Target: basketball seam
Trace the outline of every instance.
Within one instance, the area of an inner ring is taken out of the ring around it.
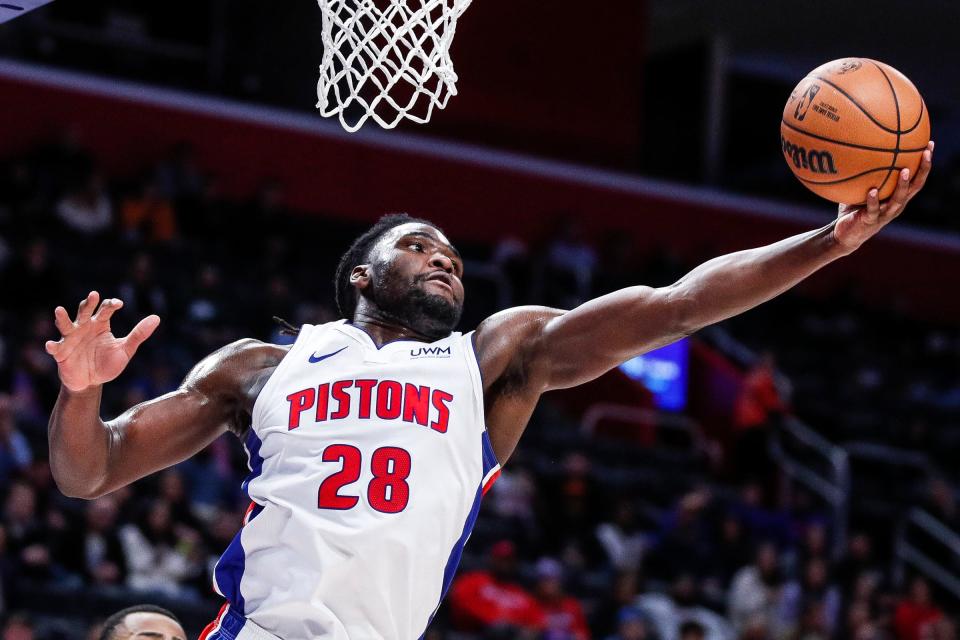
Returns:
[[[897,169],[902,169],[902,167],[890,166],[883,166],[867,170],[857,174],[846,177],[842,179],[831,181],[817,181],[808,179],[798,176],[796,176],[800,181],[811,184],[818,185],[834,185],[858,178],[871,173],[881,171],[891,171]]]
[[[919,125],[922,118],[922,113],[916,124],[909,129],[901,131],[892,129],[887,127],[881,123],[861,105],[849,94],[843,89],[831,81],[821,76],[812,76],[830,86],[846,97],[849,101],[863,113],[879,128],[889,133],[897,134],[910,133]]]
[[[875,62],[870,62],[880,71],[887,83],[892,93],[895,105],[897,117],[897,132],[896,149],[891,164],[891,170],[889,171],[878,189],[878,197],[893,172],[893,168],[895,168],[898,155],[900,150],[899,146],[901,135],[901,118],[897,93],[891,81],[883,69]]]
[[[782,119],[782,124],[794,131],[808,136],[814,138],[842,146],[872,151],[883,152],[895,152],[896,148],[875,147],[840,141],[815,134],[793,125],[789,123],[786,119]],[[912,153],[924,151],[927,147],[926,146],[914,149],[900,149],[900,153]]]

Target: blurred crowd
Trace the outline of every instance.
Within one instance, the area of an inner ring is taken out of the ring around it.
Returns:
[[[190,460],[92,502],[65,498],[55,489],[47,460],[46,423],[59,389],[55,362],[42,349],[45,341],[56,336],[52,310],[60,303],[70,311],[90,289],[125,301],[112,326],[120,336],[146,314],[158,313],[163,323],[119,379],[105,387],[102,411],[105,418],[174,389],[197,359],[241,336],[285,342],[272,315],[297,324],[332,321],[332,272],[340,254],[362,227],[342,220],[299,215],[284,206],[282,185],[269,181],[247,202],[223,199],[215,176],[200,171],[189,147],[178,147],[137,175],[108,179],[76,139],[68,135],[21,156],[0,161],[0,498],[0,640],[96,637],[95,621],[134,601],[159,602],[177,612],[195,633],[219,607],[209,585],[212,568],[241,523],[245,505],[239,485],[247,470],[244,452],[231,436],[222,437]],[[553,640],[954,639],[957,604],[920,575],[898,582],[891,572],[888,531],[855,530],[842,550],[830,548],[831,516],[803,491],[775,491],[769,482],[764,433],[771,415],[788,410],[772,380],[773,360],[756,364],[737,403],[735,423],[747,434],[735,456],[758,461],[756,475],[721,479],[706,459],[691,451],[685,465],[643,468],[650,452],[585,440],[571,419],[548,401],[535,414],[527,436],[487,498],[457,578],[427,637],[454,640],[525,638]],[[726,326],[756,349],[771,349],[795,386],[792,405],[825,428],[929,452],[945,469],[918,493],[943,522],[958,528],[955,472],[960,381],[944,373],[960,351],[960,331],[913,321],[891,312],[867,315],[855,302],[807,306],[791,295]],[[494,264],[508,277],[510,302],[540,302],[567,308],[593,295],[637,283],[666,284],[682,274],[684,266],[667,253],[638,257],[623,237],[610,236],[598,247],[585,240],[574,216],[560,216],[539,248],[508,237],[493,247],[457,242],[468,261]],[[495,310],[505,294],[468,280],[467,326]]]

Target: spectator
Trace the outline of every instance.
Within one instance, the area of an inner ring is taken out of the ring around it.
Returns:
[[[765,480],[771,476],[772,462],[769,456],[769,436],[773,420],[786,409],[776,384],[775,356],[769,351],[764,353],[744,378],[743,384],[735,403],[733,420],[734,432],[734,466],[739,479],[755,477]]]
[[[797,624],[806,633],[814,633],[814,627],[821,630],[828,636],[832,635],[837,627],[841,604],[841,595],[838,589],[828,583],[828,567],[825,560],[818,557],[810,558],[804,567],[801,579],[789,582],[783,589],[780,613],[780,618],[784,624]],[[808,619],[802,619],[806,615]]]
[[[10,592],[10,588],[14,575],[15,568],[8,552],[7,534],[4,526],[0,523],[0,618],[2,620],[9,607],[7,596]]]
[[[873,540],[869,534],[861,531],[852,533],[848,541],[846,551],[837,566],[835,574],[839,585],[844,592],[849,592],[853,590],[856,583],[865,574],[870,574],[878,580],[883,571],[877,564],[873,556]]]
[[[681,574],[671,583],[669,595],[658,593],[647,593],[637,598],[635,605],[649,620],[660,640],[675,640],[684,622],[694,622],[703,628],[707,640],[732,640],[734,633],[732,628],[721,616],[699,604],[700,593],[694,576],[687,574]]]
[[[10,553],[15,560],[20,574],[37,581],[46,581],[51,575],[52,556],[47,541],[47,531],[37,515],[37,499],[35,490],[28,483],[17,481],[11,485],[6,499],[4,513],[4,524],[7,534]]]
[[[728,616],[736,631],[742,635],[747,628],[761,626],[765,629],[776,626],[782,590],[782,578],[779,563],[779,556],[775,545],[769,542],[764,542],[757,549],[755,562],[741,569],[733,578],[728,598]]]
[[[910,581],[908,594],[897,603],[894,613],[894,626],[898,640],[925,640],[932,633],[933,625],[943,618],[943,612],[933,603],[929,584],[926,579],[920,576],[916,576]]]
[[[34,640],[35,636],[34,624],[30,618],[23,614],[18,614],[11,615],[3,627],[2,634],[2,640]]]
[[[700,488],[683,496],[676,507],[665,520],[660,535],[660,540],[650,555],[650,574],[662,579],[669,579],[679,574],[690,574],[702,577],[708,576],[714,554],[710,523],[707,514],[712,498],[708,490]]]
[[[65,290],[62,271],[51,261],[49,244],[44,238],[35,237],[21,247],[6,269],[0,272],[0,282],[5,293],[4,308],[12,312],[26,313],[37,310],[52,301],[61,299]]]
[[[125,237],[129,240],[142,239],[150,243],[169,243],[177,237],[176,215],[171,201],[163,195],[162,190],[155,181],[147,180],[142,183],[138,193],[124,200],[121,206],[121,226]]]
[[[172,520],[169,503],[156,499],[149,502],[139,525],[129,524],[120,529],[120,534],[127,570],[127,585],[134,590],[144,592],[158,592],[174,596],[182,596],[188,593],[184,585],[185,580],[196,576],[198,568],[192,561],[194,553],[198,551],[195,535]]]
[[[960,510],[953,488],[945,478],[937,476],[931,479],[927,489],[927,497],[925,501],[925,508],[933,516],[955,531],[960,530]]]
[[[622,499],[617,502],[612,521],[601,523],[597,528],[596,535],[604,551],[611,566],[618,572],[635,571],[639,568],[646,546],[646,538],[637,526],[634,504],[629,500]]]
[[[639,578],[636,572],[624,572],[616,575],[609,590],[592,619],[595,635],[605,637],[616,633],[619,623],[619,615],[625,610],[631,608],[635,610],[634,603],[639,591]]]
[[[647,640],[650,636],[647,623],[643,614],[638,610],[631,607],[626,607],[621,610],[618,619],[618,623],[617,632],[613,635],[608,637],[607,640]]]
[[[113,220],[113,210],[110,197],[106,190],[103,178],[97,174],[91,174],[79,187],[68,192],[56,205],[56,214],[69,230],[87,236],[98,236],[109,230]]]
[[[735,573],[741,568],[750,563],[754,553],[754,546],[745,534],[742,523],[736,515],[731,513],[726,513],[722,516],[718,537],[718,542],[714,556],[712,576],[720,588],[725,590],[729,585]]]
[[[151,605],[137,605],[120,611],[108,618],[101,626],[99,640],[132,640],[142,638],[149,638],[153,640],[186,640],[186,634],[178,618],[171,612],[159,607]]]
[[[706,630],[700,623],[691,620],[687,620],[680,625],[679,630],[679,640],[706,640]]]
[[[587,640],[591,637],[581,605],[576,599],[565,594],[563,584],[563,567],[557,560],[550,558],[542,558],[536,565],[537,580],[535,593],[539,604],[544,612],[546,624],[544,638],[548,640]]]
[[[565,565],[582,569],[587,563],[602,559],[602,553],[595,535],[595,527],[600,515],[601,497],[590,459],[581,452],[571,452],[564,458],[562,475],[544,485],[544,509],[541,516],[544,521],[543,529],[552,533],[545,541],[544,550],[562,559]]]
[[[156,277],[156,270],[154,264],[154,260],[150,254],[145,252],[137,252],[128,271],[128,278],[119,285],[118,289],[120,298],[124,301],[125,310],[135,317],[143,317],[147,315],[154,314],[165,316],[168,309],[168,303],[166,293]]]
[[[91,585],[114,585],[123,584],[126,578],[126,565],[123,547],[117,529],[118,506],[116,497],[107,494],[87,504],[85,516],[85,528],[79,539],[83,546],[81,571]]]
[[[544,612],[534,597],[516,583],[516,554],[513,544],[508,541],[500,541],[493,546],[489,555],[490,569],[465,573],[455,580],[450,596],[450,606],[455,627],[465,631],[478,631],[493,627],[505,627],[520,632],[543,631],[545,623]]]
[[[791,640],[828,640],[832,637],[828,629],[828,622],[824,613],[824,606],[822,602],[818,601],[811,601],[804,604],[796,630],[789,636]]]
[[[0,392],[0,486],[7,484],[11,478],[27,468],[32,463],[32,452],[25,436],[15,427],[12,400],[9,394]]]

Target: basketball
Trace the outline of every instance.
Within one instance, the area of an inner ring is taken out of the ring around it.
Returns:
[[[784,108],[781,124],[781,145],[785,160],[797,178],[811,191],[833,202],[852,204],[864,204],[869,189],[877,187],[881,201],[891,196],[897,184],[897,173],[905,167],[915,174],[930,138],[929,116],[924,101],[911,81],[897,70],[884,63],[865,58],[843,58],[824,64],[810,72],[793,90]]]

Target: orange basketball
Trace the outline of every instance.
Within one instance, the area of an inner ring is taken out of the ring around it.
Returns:
[[[863,204],[870,188],[878,187],[881,200],[889,197],[896,187],[899,169],[909,168],[912,176],[917,170],[930,137],[929,117],[922,97],[907,77],[888,65],[867,58],[844,58],[827,63],[813,70],[793,90],[784,108],[781,126],[782,151],[790,169],[805,186],[822,197],[838,203]]]

